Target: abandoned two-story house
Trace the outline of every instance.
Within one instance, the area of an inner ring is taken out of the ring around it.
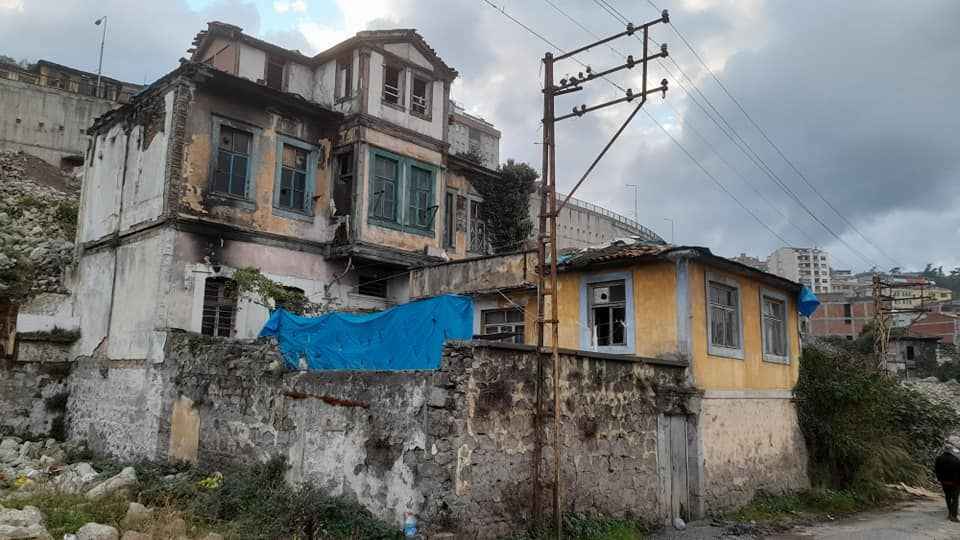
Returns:
[[[75,345],[74,356],[88,356],[97,351],[110,360],[160,361],[166,328],[178,328],[213,336],[256,337],[268,316],[268,307],[235,295],[229,281],[237,268],[254,267],[280,284],[303,291],[310,300],[339,309],[374,310],[407,300],[408,269],[431,262],[485,253],[486,241],[479,210],[480,198],[470,185],[469,175],[498,175],[492,168],[449,154],[450,84],[457,75],[414,30],[366,31],[312,57],[256,39],[235,26],[214,22],[196,36],[189,60],[95,122],[86,163],[79,219],[76,306],[82,337]]]

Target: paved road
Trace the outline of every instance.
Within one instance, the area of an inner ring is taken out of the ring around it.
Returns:
[[[655,540],[707,540],[721,538],[725,540],[742,540],[763,538],[767,540],[960,540],[960,523],[953,523],[946,520],[946,510],[942,499],[922,498],[880,511],[866,512],[836,521],[799,527],[784,533],[759,536],[751,535],[725,535],[723,529],[706,524],[693,524],[685,531],[665,531],[655,536]]]
[[[919,499],[884,511],[868,512],[838,521],[798,528],[785,534],[766,537],[770,540],[889,540],[922,539],[947,540],[960,539],[960,524],[946,521],[946,509],[942,499]]]

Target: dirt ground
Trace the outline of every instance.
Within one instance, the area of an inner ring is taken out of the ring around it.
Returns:
[[[834,521],[818,523],[799,527],[778,534],[730,534],[731,531],[709,524],[692,523],[685,531],[665,531],[655,536],[653,540],[704,540],[721,538],[726,540],[747,539],[784,540],[905,540],[911,539],[940,540],[960,539],[960,523],[953,523],[946,520],[946,509],[942,498],[927,497],[909,501],[883,510],[866,512]]]

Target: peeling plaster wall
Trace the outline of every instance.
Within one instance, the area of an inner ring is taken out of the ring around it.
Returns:
[[[429,120],[413,115],[409,111],[411,97],[412,73],[410,69],[405,68],[403,73],[402,103],[399,107],[388,105],[382,101],[384,55],[373,50],[370,54],[369,68],[370,66],[368,112],[374,116],[382,118],[402,127],[407,128],[440,140],[444,140],[444,126],[446,119],[443,114],[444,108],[444,92],[442,79],[433,81],[432,86],[431,116]],[[428,75],[433,76],[432,69],[428,67],[423,70]]]
[[[266,64],[266,53],[259,49],[246,44],[238,42],[239,54],[238,70],[237,75],[255,82],[264,79],[264,75]]]
[[[116,232],[119,221],[122,176],[128,140],[122,125],[118,124],[110,128],[106,133],[97,135],[85,164],[78,223],[79,227],[78,238],[79,242],[86,242],[98,240]]]
[[[94,453],[107,455],[127,461],[142,459],[157,459],[166,454],[166,432],[160,430],[170,416],[164,413],[164,405],[172,400],[164,394],[170,390],[169,366],[142,361],[111,361],[100,355],[83,357],[75,361],[67,385],[70,396],[67,405],[67,431],[69,439],[86,439]]]
[[[806,446],[798,423],[796,407],[788,392],[778,397],[764,397],[763,393],[734,393],[722,395],[708,391],[702,402],[702,429],[704,489],[704,504],[709,511],[722,511],[748,503],[758,491],[775,494],[800,490],[809,487]]]
[[[78,264],[78,285],[76,289],[75,312],[80,321],[81,337],[73,346],[73,355],[90,356],[107,335],[109,328],[115,266],[115,248],[103,248],[94,252],[84,253]]]
[[[165,165],[167,157],[168,135],[171,131],[173,115],[174,92],[168,92],[163,98],[163,115],[149,120],[150,125],[146,126],[142,124],[134,126],[130,133],[132,147],[126,163],[126,179],[123,185],[121,230],[126,231],[138,224],[158,218],[162,212],[165,186]]]
[[[170,278],[170,268],[175,230],[168,228],[151,231],[118,248],[114,289],[115,296],[109,318],[110,324],[107,354],[111,359],[122,360],[163,359],[159,354],[150,355],[162,340],[162,333],[156,330],[166,326],[166,316],[160,308],[170,301],[164,293]]]
[[[233,99],[208,93],[198,93],[192,102],[184,136],[185,146],[181,194],[181,213],[186,216],[234,225],[247,230],[263,232],[318,242],[331,241],[335,229],[330,225],[330,140],[322,137],[321,131],[328,126],[319,126],[316,122],[298,118],[284,126],[284,118],[262,106],[255,106]],[[252,188],[249,200],[239,203],[219,197],[211,197],[209,185],[214,148],[212,138],[214,116],[248,125],[248,129],[254,133],[250,168]],[[283,135],[298,138],[318,147],[316,173],[308,182],[312,182],[315,199],[312,209],[313,215],[292,215],[274,210],[274,193],[277,177],[278,137]]]
[[[448,293],[463,293],[495,289],[516,287],[526,282],[531,283],[536,281],[535,271],[537,263],[536,252],[525,252],[513,254],[469,259],[413,270],[410,275],[410,298],[422,298]]]
[[[190,441],[194,428],[191,421],[174,421],[170,437],[173,448],[189,448],[196,443],[199,462],[209,464],[264,460],[274,456],[284,456],[292,466],[287,477],[292,483],[309,482],[334,495],[344,495],[355,499],[381,517],[400,525],[405,511],[420,514],[425,494],[418,485],[417,465],[426,448],[425,403],[430,372],[358,372],[276,373],[266,370],[270,362],[280,360],[275,348],[269,341],[245,343],[185,334],[170,334],[167,356],[177,365],[179,408],[170,410],[180,417],[187,415],[182,406],[186,397],[199,417],[198,441]]]

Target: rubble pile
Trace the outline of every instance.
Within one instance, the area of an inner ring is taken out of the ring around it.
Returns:
[[[941,382],[935,376],[922,379],[910,380],[903,381],[904,385],[921,393],[931,400],[948,406],[953,408],[960,414],[960,383],[955,379],[945,382]]]
[[[134,467],[125,467],[118,474],[100,473],[88,462],[67,463],[69,456],[86,454],[82,443],[62,443],[52,439],[29,441],[10,436],[0,440],[0,539],[53,539],[47,528],[46,517],[41,509],[31,505],[22,505],[40,494],[72,496],[98,504],[109,498],[129,501],[126,514],[118,523],[106,524],[91,522],[83,524],[77,531],[63,536],[72,540],[131,540],[161,538],[188,538],[188,526],[182,518],[174,515],[153,516],[161,510],[146,507],[134,501],[141,485]],[[203,540],[222,540],[222,536],[215,533],[207,533],[197,537]]]
[[[0,296],[18,298],[44,292],[64,292],[62,280],[63,269],[72,261],[79,197],[79,181],[40,159],[25,153],[0,152]]]

